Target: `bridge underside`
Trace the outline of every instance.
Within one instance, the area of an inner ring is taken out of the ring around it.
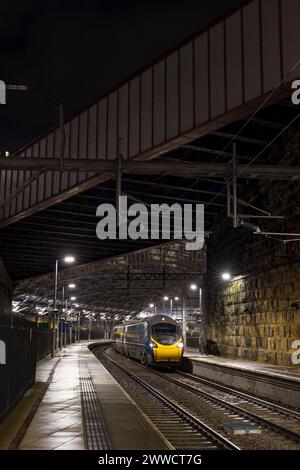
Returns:
[[[70,252],[76,256],[77,267],[61,271],[61,281],[78,281],[80,288],[77,294],[87,309],[111,315],[115,314],[126,316],[137,312],[161,296],[163,289],[177,293],[188,279],[199,279],[206,271],[206,254],[204,250],[194,257],[192,253],[188,254],[172,244],[164,249],[157,247],[158,241],[148,240],[98,240],[95,233],[97,221],[96,207],[103,202],[116,203],[116,178],[108,178],[103,183],[4,228],[0,232],[0,254],[12,278],[17,284],[15,299],[18,303],[18,308],[28,312],[37,304],[44,308],[52,304],[54,260]],[[159,162],[168,162],[172,169],[172,162],[217,163],[229,163],[232,159],[232,139],[237,143],[237,158],[240,163],[247,165],[256,157],[255,164],[269,164],[269,154],[278,146],[279,152],[281,140],[294,134],[300,126],[297,120],[298,110],[286,99],[260,111],[241,133],[240,129],[247,121],[238,121],[195,141],[163,155],[159,158]],[[205,207],[205,229],[208,237],[226,216],[226,179],[214,175],[197,177],[193,175],[174,176],[164,173],[160,175],[144,175],[126,174],[122,176],[122,193],[128,196],[128,203],[142,202],[148,205],[155,203],[203,203]],[[264,208],[261,204],[262,193],[256,193],[258,181],[255,177],[238,180],[238,195],[245,213],[255,218],[259,213],[252,207]],[[266,191],[273,183],[272,176],[267,176]],[[263,220],[262,227],[268,229],[270,220]],[[273,214],[282,217],[288,214]]]

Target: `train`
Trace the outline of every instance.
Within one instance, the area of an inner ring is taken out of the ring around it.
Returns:
[[[155,315],[139,320],[132,320],[114,327],[112,334],[112,346],[115,351],[130,358],[136,359],[147,366],[157,366],[171,368],[178,366],[182,361],[184,350],[183,338],[180,326],[175,320],[168,316],[164,315]]]

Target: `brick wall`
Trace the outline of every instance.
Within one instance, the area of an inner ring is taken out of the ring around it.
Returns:
[[[284,244],[271,238],[254,235],[243,227],[233,230],[231,220],[220,219],[208,244],[208,338],[223,356],[255,360],[283,365],[291,365],[291,346],[294,340],[300,340],[300,241]],[[292,182],[250,182],[240,189],[241,197],[276,215],[285,215],[285,220],[259,221],[259,226],[268,231],[300,233],[300,181]],[[271,163],[300,164],[300,132],[290,134],[274,148],[269,158]],[[221,280],[221,273],[228,270],[235,276],[241,276],[229,284]]]

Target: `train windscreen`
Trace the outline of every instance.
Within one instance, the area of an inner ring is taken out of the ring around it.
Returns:
[[[178,341],[179,337],[179,332],[177,326],[174,324],[163,323],[159,323],[152,326],[152,331],[153,339],[164,345],[171,345]]]

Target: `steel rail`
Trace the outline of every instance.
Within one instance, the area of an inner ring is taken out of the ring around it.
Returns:
[[[266,419],[242,408],[239,406],[228,402],[218,397],[212,395],[191,385],[184,383],[177,379],[169,377],[157,371],[153,371],[155,375],[157,375],[164,379],[189,391],[221,406],[227,409],[235,412],[239,415],[251,420],[265,427],[270,428],[275,431],[286,436],[295,441],[300,442],[300,434],[297,433],[280,425]]]
[[[199,432],[199,434],[204,435],[208,438],[215,444],[223,449],[232,450],[241,450],[240,448],[223,436],[187,411],[179,405],[174,403],[163,394],[150,385],[130,371],[123,366],[118,363],[108,356],[101,352],[104,358],[109,361],[140,385],[166,406],[172,411],[179,416],[186,422]]]
[[[300,413],[296,411],[282,406],[268,401],[245,393],[235,389],[217,383],[210,380],[199,377],[196,375],[180,371],[176,371],[177,374],[186,377],[203,384],[207,385],[225,392],[230,393],[236,396],[250,401],[254,403],[262,406],[267,408],[271,410],[275,410],[279,413],[283,415],[300,421]]]

